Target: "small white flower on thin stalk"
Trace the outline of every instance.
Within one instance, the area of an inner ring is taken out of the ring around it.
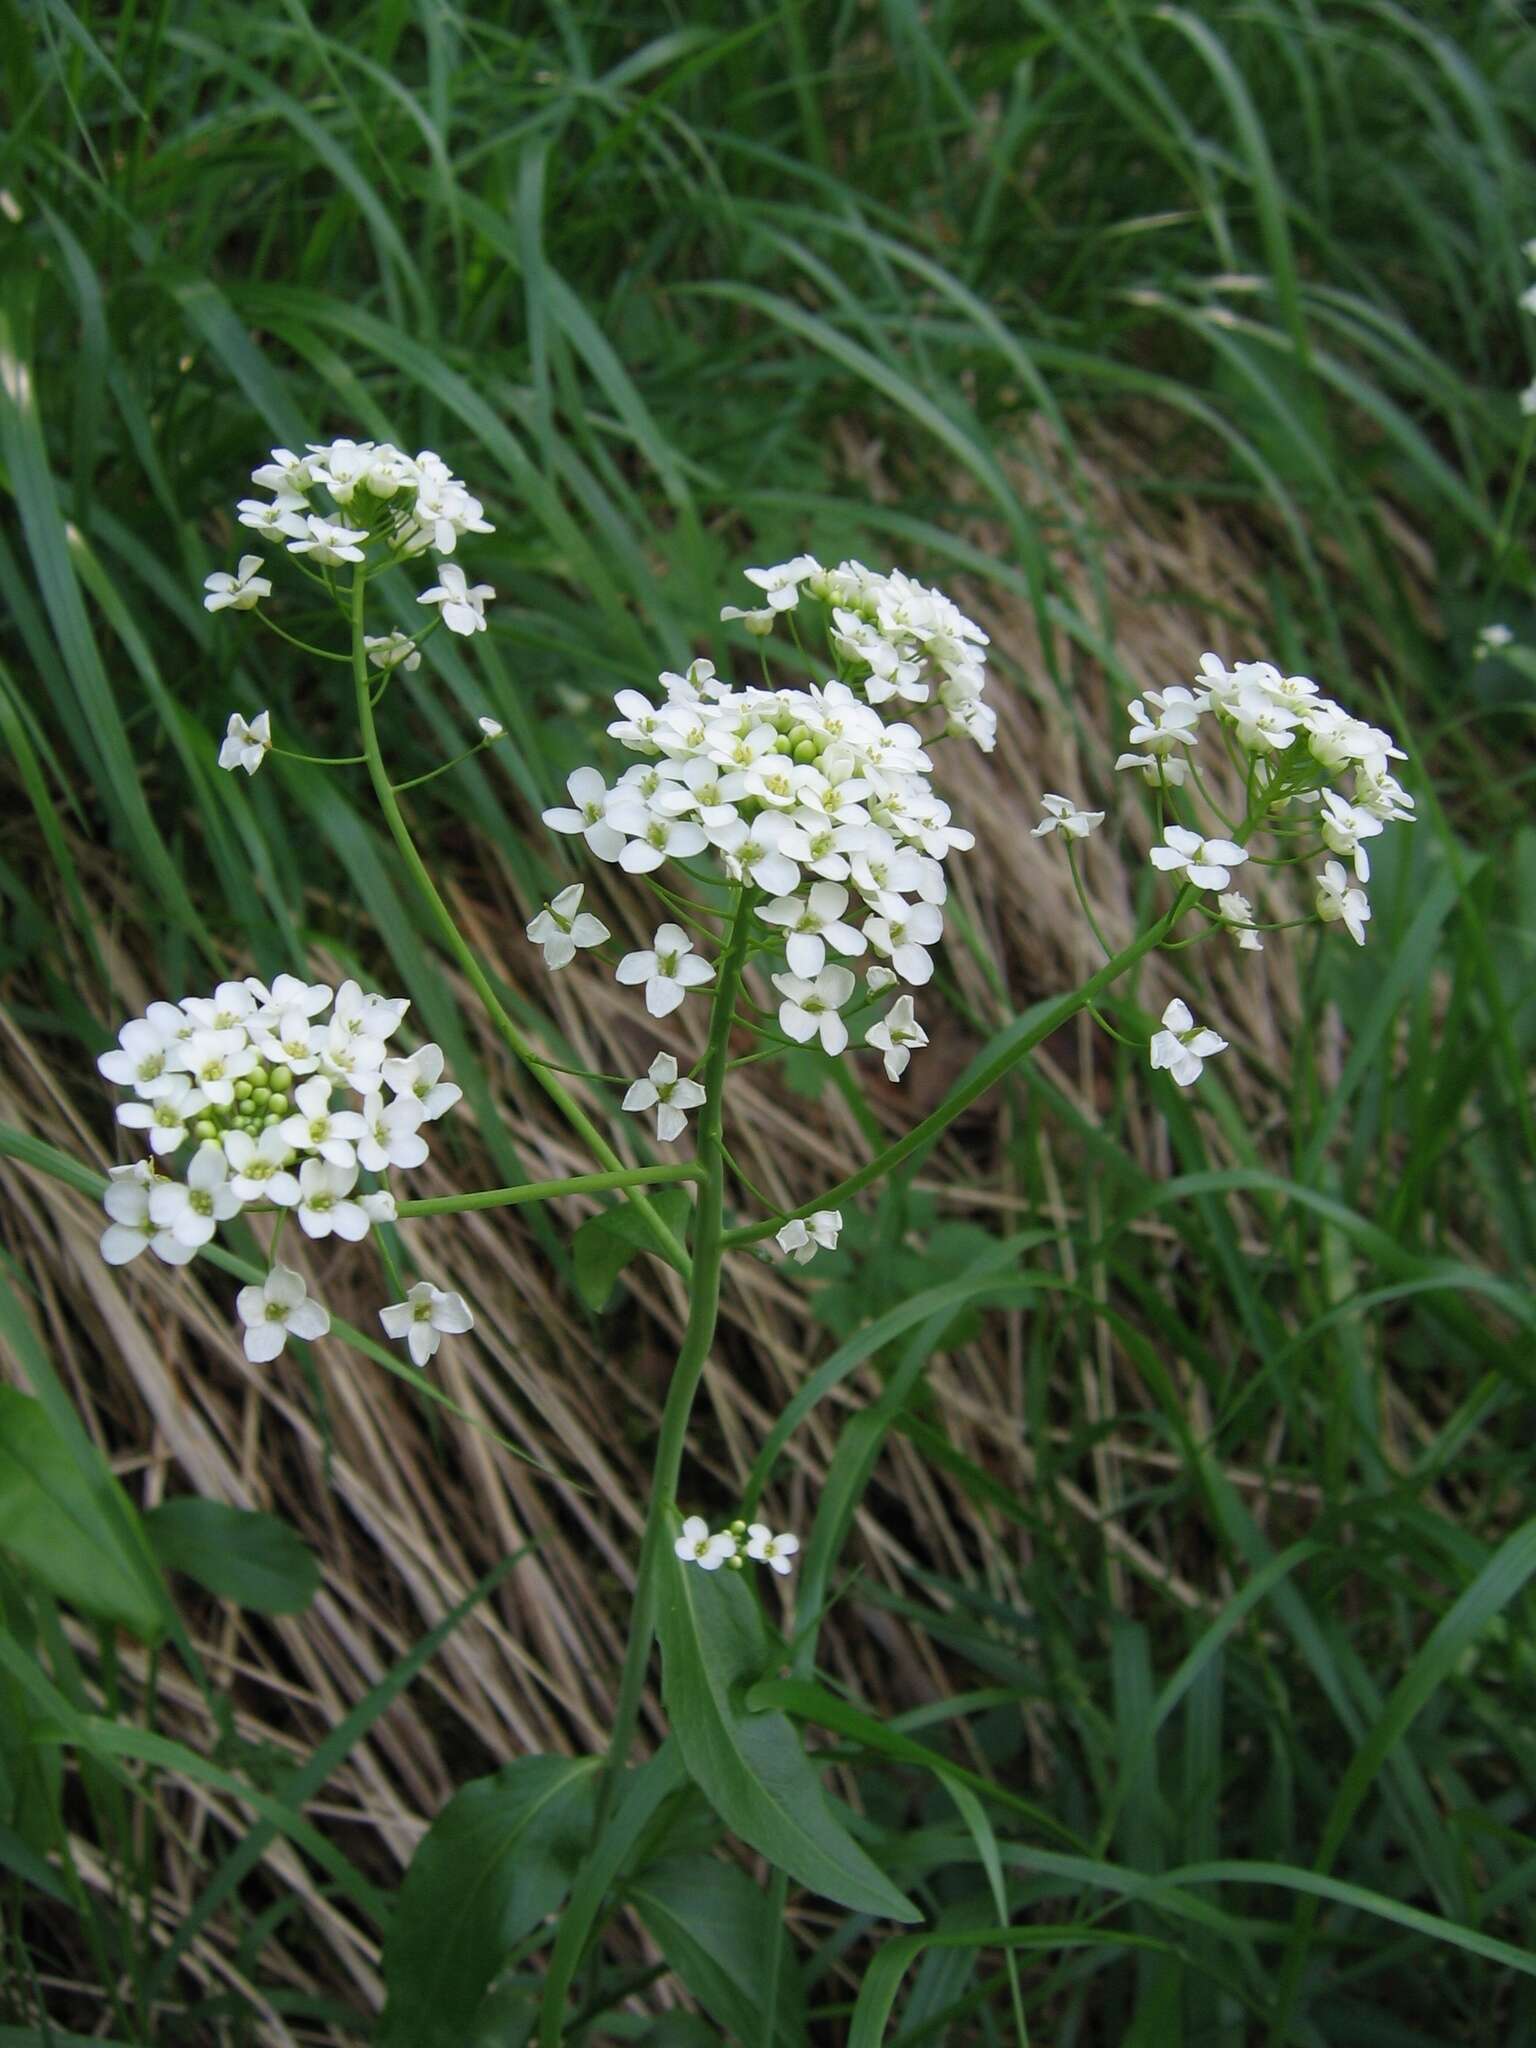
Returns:
[[[1483,661],[1513,643],[1514,635],[1511,628],[1501,623],[1490,623],[1481,628],[1476,638],[1474,657],[1477,661]]]
[[[526,935],[530,941],[543,947],[544,965],[553,970],[565,966],[574,958],[578,949],[594,947],[607,941],[611,935],[607,927],[594,915],[580,910],[584,885],[574,883],[558,893],[528,925]]]
[[[657,1135],[662,1142],[670,1142],[681,1136],[686,1128],[686,1111],[701,1106],[706,1099],[706,1091],[700,1084],[687,1077],[679,1077],[678,1064],[674,1055],[662,1051],[653,1059],[647,1077],[632,1082],[621,1104],[625,1111],[640,1112],[655,1107],[657,1115]]]
[[[1105,812],[1082,811],[1072,799],[1054,794],[1044,794],[1041,800],[1047,814],[1033,829],[1032,836],[1041,837],[1059,829],[1069,838],[1085,838],[1103,822]]]
[[[466,637],[487,629],[484,605],[496,595],[494,588],[486,584],[468,585],[464,570],[452,562],[441,565],[439,584],[418,596],[418,603],[439,605],[444,625],[455,634]]]
[[[682,927],[669,922],[656,929],[653,950],[630,953],[619,962],[615,978],[624,986],[644,986],[646,1007],[652,1017],[662,1018],[679,1007],[690,989],[703,986],[715,978],[714,966],[694,952],[692,939]]]
[[[1316,912],[1324,923],[1341,921],[1357,945],[1365,945],[1365,925],[1372,915],[1369,900],[1364,889],[1350,885],[1346,870],[1339,861],[1329,861],[1316,879]]]
[[[368,536],[365,530],[351,528],[309,513],[303,519],[300,528],[287,543],[289,552],[309,555],[316,563],[328,566],[364,561]]]
[[[351,1195],[357,1179],[357,1165],[339,1166],[324,1158],[305,1158],[299,1172],[301,1198],[296,1212],[300,1225],[308,1236],[319,1239],[334,1234],[350,1242],[360,1241],[367,1233],[370,1221],[368,1213]]]
[[[185,1074],[171,1075],[169,1090],[147,1099],[120,1104],[116,1111],[116,1120],[125,1127],[146,1130],[152,1152],[158,1156],[178,1150],[186,1138],[189,1122],[206,1103],[206,1099]]]
[[[808,1218],[791,1218],[776,1234],[776,1241],[783,1252],[800,1264],[809,1263],[818,1249],[835,1250],[842,1226],[841,1212],[836,1211],[817,1211]]]
[[[262,764],[272,745],[269,712],[264,710],[249,722],[237,712],[230,715],[218,758],[218,765],[227,772],[240,768],[252,776]]]
[[[767,1563],[776,1574],[783,1576],[790,1574],[792,1557],[800,1549],[800,1539],[792,1531],[775,1535],[768,1526],[760,1523],[753,1523],[748,1526],[745,1553],[749,1559]]]
[[[825,1051],[834,1056],[845,1050],[849,1040],[848,1027],[838,1013],[854,993],[855,976],[849,969],[834,965],[823,968],[813,981],[794,974],[774,974],[771,978],[782,999],[778,1015],[779,1028],[796,1043],[807,1043],[818,1036]]]
[[[254,608],[261,598],[271,594],[272,585],[269,580],[258,573],[263,566],[262,558],[252,554],[240,556],[235,573],[216,572],[205,579],[204,587],[208,594],[204,599],[205,608],[211,613],[227,608],[246,610]]]
[[[462,1090],[455,1084],[442,1080],[444,1054],[436,1043],[426,1043],[408,1057],[387,1058],[382,1064],[382,1079],[397,1095],[413,1097],[420,1105],[422,1122],[435,1121],[462,1098]]]
[[[330,1104],[332,1090],[330,1080],[318,1075],[307,1079],[294,1090],[294,1112],[277,1128],[287,1144],[300,1151],[318,1154],[322,1160],[338,1168],[355,1168],[355,1146],[368,1130],[361,1115],[351,1110],[331,1111]]]
[[[100,1240],[101,1255],[111,1265],[125,1265],[149,1247],[164,1263],[179,1265],[188,1263],[195,1255],[196,1247],[182,1243],[153,1219],[149,1201],[154,1184],[147,1161],[139,1163],[142,1173],[136,1168],[114,1168],[102,1202],[110,1221]]]
[[[719,616],[722,622],[739,621],[748,634],[761,638],[770,635],[780,614],[772,608],[746,609],[734,606],[722,606]]]
[[[780,565],[765,569],[749,568],[744,572],[748,580],[764,592],[768,608],[776,612],[792,609],[798,603],[800,583],[819,572],[819,564],[810,556],[802,555]]]
[[[421,1106],[412,1095],[396,1095],[387,1104],[381,1092],[374,1091],[365,1096],[361,1116],[365,1128],[357,1143],[357,1159],[368,1171],[381,1172],[391,1167],[409,1169],[425,1162],[429,1147],[417,1128],[423,1120]]]
[[[675,1555],[683,1561],[697,1564],[706,1571],[717,1570],[737,1553],[736,1538],[727,1531],[711,1532],[702,1517],[692,1515],[684,1521],[681,1534],[674,1542]]]
[[[1228,1042],[1212,1029],[1196,1026],[1191,1012],[1181,999],[1173,999],[1162,1015],[1162,1028],[1150,1041],[1150,1063],[1154,1070],[1165,1069],[1179,1086],[1188,1086],[1198,1079],[1205,1060],[1226,1049]]]
[[[936,905],[920,902],[910,906],[899,916],[869,918],[864,929],[873,950],[888,958],[899,978],[914,986],[923,986],[933,977],[933,963],[927,948],[938,943],[943,934],[943,914]]]
[[[1245,849],[1227,839],[1203,839],[1197,832],[1175,825],[1166,828],[1163,845],[1151,848],[1151,863],[1161,871],[1183,875],[1194,887],[1210,890],[1225,890],[1230,880],[1230,870],[1248,859]]]
[[[400,668],[409,673],[419,669],[421,662],[421,655],[414,639],[396,628],[383,635],[364,635],[364,643],[370,665],[384,671]]]
[[[1351,804],[1330,789],[1322,793],[1322,813],[1319,819],[1321,836],[1329,850],[1342,856],[1352,856],[1356,879],[1363,884],[1371,877],[1369,857],[1362,842],[1379,835],[1384,829],[1383,822],[1364,809]]]
[[[210,1104],[224,1109],[233,1105],[235,1083],[249,1074],[259,1062],[243,1028],[233,1027],[228,1029],[194,1029],[185,1041],[178,1041],[172,1055],[178,1067],[189,1073]]]
[[[624,849],[624,835],[607,822],[606,815],[610,794],[601,774],[593,767],[581,767],[571,773],[566,784],[572,807],[556,807],[542,812],[543,822],[552,830],[565,834],[581,834],[593,854],[606,862],[616,862]]]
[[[106,1079],[121,1087],[132,1087],[138,1096],[150,1099],[173,1091],[183,1085],[184,1079],[169,1062],[168,1053],[175,1040],[148,1018],[128,1020],[120,1029],[118,1047],[98,1056],[97,1067]]]
[[[486,740],[492,742],[498,740],[505,735],[505,727],[493,717],[482,715],[477,720],[478,727]]]
[[[330,1315],[320,1303],[308,1296],[305,1280],[295,1271],[280,1264],[272,1266],[261,1285],[246,1285],[236,1296],[236,1311],[244,1327],[244,1350],[249,1361],[263,1363],[272,1361],[283,1352],[289,1335],[310,1340],[324,1336],[330,1329]]]
[[[380,1311],[380,1320],[388,1336],[394,1339],[405,1337],[413,1364],[423,1368],[436,1353],[444,1334],[463,1334],[474,1327],[474,1318],[462,1296],[455,1292],[440,1290],[429,1281],[421,1280],[408,1289],[405,1302],[387,1306]]]
[[[1178,756],[1139,755],[1133,752],[1126,752],[1118,756],[1114,765],[1117,770],[1140,769],[1147,784],[1154,789],[1164,786],[1177,788],[1184,785],[1188,778],[1188,763]]]
[[[913,997],[905,994],[898,998],[886,1015],[866,1032],[866,1043],[883,1053],[886,1076],[893,1084],[900,1081],[910,1061],[911,1051],[928,1045],[928,1037],[916,1020]]]
[[[1222,924],[1234,933],[1239,950],[1263,951],[1262,937],[1254,927],[1253,911],[1246,896],[1240,892],[1230,892],[1219,895],[1218,904]]]
[[[270,1202],[283,1208],[296,1206],[301,1193],[298,1179],[289,1169],[293,1151],[280,1126],[267,1126],[258,1137],[234,1128],[223,1135],[223,1148],[233,1172],[229,1187],[241,1202]]]
[[[757,914],[764,922],[785,929],[785,951],[790,971],[804,978],[814,978],[825,965],[828,944],[845,957],[859,957],[866,949],[865,935],[842,920],[849,903],[849,890],[834,882],[820,881],[813,883],[805,896],[782,896],[759,906]]]
[[[357,1197],[358,1205],[364,1212],[370,1224],[391,1223],[396,1220],[398,1212],[396,1197],[388,1188],[380,1188]]]
[[[149,1214],[152,1221],[180,1245],[194,1250],[211,1240],[218,1224],[235,1216],[241,1207],[240,1198],[228,1184],[228,1161],[222,1147],[214,1141],[201,1144],[189,1165],[185,1183],[172,1180],[156,1181],[149,1190]]]

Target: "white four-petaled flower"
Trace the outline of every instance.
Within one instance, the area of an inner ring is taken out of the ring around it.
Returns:
[[[1226,1049],[1228,1043],[1215,1030],[1196,1026],[1191,1012],[1182,1000],[1176,998],[1167,1005],[1162,1017],[1163,1028],[1150,1041],[1150,1062],[1153,1068],[1167,1070],[1178,1085],[1186,1087],[1199,1078],[1205,1060]]]
[[[744,1552],[749,1559],[767,1563],[776,1574],[783,1576],[790,1573],[792,1556],[800,1549],[800,1539],[792,1531],[775,1535],[767,1525],[755,1522],[748,1525]]]
[[[584,885],[574,883],[558,893],[528,925],[526,935],[530,941],[542,946],[545,966],[551,969],[558,969],[571,962],[579,948],[590,948],[604,943],[610,936],[608,928],[594,915],[580,909]]]
[[[706,1571],[714,1571],[737,1554],[737,1540],[728,1530],[711,1533],[703,1517],[690,1516],[683,1523],[681,1535],[675,1540],[674,1551],[679,1559],[697,1564]]]
[[[263,565],[261,556],[241,555],[234,573],[216,572],[206,577],[204,605],[208,611],[215,612],[227,608],[242,610],[252,609],[262,597],[270,595],[272,586],[269,580],[257,573]]]
[[[418,603],[439,605],[443,622],[451,632],[465,637],[486,630],[485,604],[496,596],[494,588],[485,584],[469,585],[463,569],[454,562],[441,566],[439,584],[419,595]]]
[[[792,1218],[776,1232],[776,1241],[783,1252],[801,1264],[809,1263],[818,1249],[835,1250],[842,1226],[840,1211],[817,1211],[808,1218]]]
[[[218,765],[229,772],[239,767],[252,776],[261,765],[272,745],[269,711],[261,711],[254,720],[248,721],[237,712],[230,715],[218,758]]]
[[[886,1076],[893,1084],[900,1081],[910,1061],[911,1050],[928,1045],[927,1035],[916,1020],[913,997],[905,994],[898,998],[886,1015],[866,1032],[866,1043],[883,1053]]]
[[[461,1334],[474,1328],[474,1317],[460,1294],[439,1289],[429,1281],[421,1280],[410,1287],[405,1302],[387,1306],[380,1311],[380,1319],[387,1334],[394,1339],[405,1337],[413,1363],[423,1368],[436,1353],[444,1334]]]
[[[798,1043],[806,1043],[818,1036],[824,1050],[835,1057],[849,1044],[849,1029],[839,1013],[854,992],[855,974],[843,967],[834,965],[823,968],[813,980],[790,973],[775,973],[771,978],[782,999],[778,1014],[779,1025],[784,1034]]]
[[[1225,890],[1230,880],[1230,870],[1246,861],[1248,856],[1244,848],[1231,841],[1218,838],[1207,839],[1187,828],[1174,825],[1166,828],[1163,845],[1152,847],[1150,856],[1153,865],[1163,872],[1182,873],[1193,887],[1210,890]]]
[[[1044,794],[1041,799],[1046,815],[1033,829],[1032,836],[1044,836],[1059,828],[1068,838],[1085,838],[1104,821],[1105,812],[1082,811],[1072,799],[1054,794]]]
[[[1340,861],[1328,861],[1316,881],[1316,911],[1323,923],[1341,921],[1357,944],[1364,946],[1366,937],[1364,927],[1372,915],[1369,901],[1364,889],[1350,885],[1347,873]]]
[[[246,1285],[236,1296],[236,1311],[244,1327],[244,1353],[253,1362],[269,1362],[282,1354],[289,1336],[312,1340],[325,1335],[330,1327],[330,1315],[320,1303],[308,1296],[305,1280],[296,1272],[278,1263],[271,1268],[261,1285]]]
[[[677,1058],[670,1053],[661,1052],[653,1059],[647,1077],[632,1082],[621,1104],[626,1111],[639,1112],[655,1107],[657,1118],[657,1135],[662,1142],[670,1142],[681,1136],[686,1128],[686,1111],[700,1106],[706,1099],[706,1090],[691,1078],[679,1076]]]
[[[665,1017],[680,1006],[690,989],[701,987],[714,979],[715,967],[694,952],[692,939],[682,927],[669,922],[656,929],[652,949],[626,954],[616,969],[616,979],[624,986],[644,986],[646,1009],[655,1018]]]

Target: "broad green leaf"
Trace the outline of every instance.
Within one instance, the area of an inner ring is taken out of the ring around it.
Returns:
[[[625,1893],[683,1985],[728,2033],[754,2044],[766,2041],[764,2008],[767,1992],[765,1962],[778,1931],[779,1978],[772,2040],[793,2046],[805,2043],[804,1993],[788,1934],[775,1929],[772,1902],[739,1868],[708,1855],[668,1859],[652,1867],[627,1886]]]
[[[561,1904],[589,1843],[597,1759],[528,1756],[462,1788],[440,1814],[418,1847],[401,1889],[382,1957],[387,1999],[376,2048],[459,2048],[492,1982],[516,1944]]]
[[[915,1907],[896,1889],[834,1817],[790,1720],[777,1711],[749,1712],[745,1704],[746,1689],[767,1675],[780,1656],[752,1595],[735,1573],[708,1574],[677,1561],[668,1550],[663,1565],[658,1617],[666,1705],[689,1771],[728,1827],[793,1880],[854,1910],[909,1923],[921,1917]]]
[[[257,1612],[286,1615],[305,1611],[321,1583],[319,1560],[288,1524],[275,1516],[188,1496],[163,1503],[144,1517],[146,1531],[162,1566],[185,1573],[207,1590]]]
[[[643,1217],[626,1201],[606,1210],[582,1223],[572,1242],[573,1281],[584,1304],[599,1314],[609,1305],[619,1275],[637,1254],[654,1249],[654,1236]],[[660,1188],[650,1192],[650,1202],[676,1236],[683,1236],[690,1205],[688,1195],[682,1189]]]
[[[134,1514],[97,1452],[85,1444],[69,1447],[56,1432],[41,1402],[10,1387],[0,1387],[0,1547],[16,1557],[52,1594],[95,1618],[119,1624],[147,1643],[158,1640],[166,1628],[165,1605],[132,1562],[124,1559],[118,1531],[102,1498],[115,1492],[119,1513]],[[81,1456],[87,1451],[93,1464],[83,1470]]]

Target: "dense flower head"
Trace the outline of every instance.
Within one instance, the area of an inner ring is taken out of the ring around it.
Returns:
[[[407,1001],[364,991],[354,979],[333,987],[282,974],[269,985],[254,977],[222,982],[211,995],[157,1002],[121,1027],[117,1045],[97,1061],[103,1076],[128,1093],[115,1112],[120,1125],[143,1132],[152,1157],[114,1175],[103,1199],[111,1222],[101,1246],[110,1263],[124,1263],[147,1247],[169,1263],[182,1263],[246,1206],[292,1212],[305,1235],[355,1240],[395,1214],[389,1190],[359,1191],[359,1175],[419,1166],[429,1154],[422,1128],[458,1101],[460,1090],[442,1080],[442,1052],[432,1044],[400,1058],[389,1045],[409,1008]]]

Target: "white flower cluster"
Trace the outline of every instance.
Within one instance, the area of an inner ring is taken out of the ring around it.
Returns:
[[[321,566],[363,561],[369,541],[381,539],[398,560],[430,552],[451,557],[461,536],[494,532],[479,502],[436,453],[424,450],[412,458],[390,444],[340,438],[326,443],[309,443],[303,455],[281,447],[252,472],[252,481],[269,496],[242,500],[237,507],[241,524]],[[235,579],[220,575],[207,580],[214,610],[228,603],[244,609],[255,599],[247,595],[259,558],[243,557]],[[317,511],[316,494],[323,491],[329,504]]]
[[[1294,831],[1310,812],[1328,859],[1315,878],[1314,914],[1324,923],[1339,922],[1363,946],[1371,908],[1363,886],[1371,874],[1367,845],[1392,821],[1413,821],[1413,800],[1393,774],[1391,764],[1406,758],[1389,733],[1351,715],[1306,676],[1284,674],[1268,661],[1226,664],[1214,653],[1204,654],[1194,685],[1147,691],[1129,705],[1130,749],[1117,757],[1117,769],[1138,771],[1158,791],[1207,795],[1197,776],[1190,790],[1195,748],[1210,729],[1243,771],[1249,808],[1238,837],[1210,836],[1183,823],[1168,823],[1149,857],[1154,866],[1187,887],[1218,898],[1210,921],[1231,934],[1240,950],[1259,951],[1263,945],[1248,898],[1229,887],[1234,872],[1251,857],[1243,841],[1251,831],[1280,821]],[[1205,1059],[1227,1047],[1217,1031],[1196,1025],[1185,1003],[1171,1002],[1150,1045],[1151,1064],[1185,1086],[1197,1079]],[[1037,836],[1060,829],[1068,842],[1085,837],[1102,821],[1102,813],[1081,811],[1070,798],[1047,794]]]
[[[851,1044],[845,1012],[858,986],[848,962],[867,959],[866,992],[926,985],[944,926],[947,857],[974,844],[929,783],[931,758],[915,725],[884,719],[877,704],[936,702],[953,726],[990,745],[995,721],[982,700],[985,636],[945,597],[898,573],[879,577],[852,562],[826,572],[805,555],[773,569],[748,571],[767,601],[747,622],[774,621],[810,593],[830,608],[830,637],[841,675],[824,683],[795,688],[737,687],[721,681],[708,660],[661,677],[662,703],[631,689],[618,693],[610,735],[641,758],[610,787],[595,767],[578,768],[567,780],[570,803],[543,813],[552,831],[582,837],[593,855],[632,874],[649,875],[669,861],[716,860],[730,881],[753,886],[756,918],[784,955],[784,971],[772,974],[780,1033],[838,1055]],[[620,985],[641,989],[648,1015],[662,1019],[715,980],[716,967],[681,925],[667,921],[648,947],[623,955],[614,968]],[[580,909],[582,888],[575,884],[555,897],[527,929],[554,969],[610,936],[600,921]],[[661,1139],[680,1137],[703,1092],[664,1052],[624,1099],[630,1111],[655,1109]],[[927,1039],[905,992],[867,1033],[894,1083]],[[821,1240],[802,1237],[786,1249],[805,1259]]]
[[[777,1574],[784,1577],[790,1572],[792,1559],[800,1547],[799,1537],[790,1532],[774,1534],[766,1524],[735,1521],[725,1530],[711,1532],[704,1518],[692,1515],[684,1521],[681,1534],[674,1543],[676,1557],[711,1573],[726,1564],[740,1570],[744,1559],[766,1563]]]
[[[385,1188],[357,1193],[358,1173],[415,1168],[429,1156],[421,1128],[455,1105],[462,1091],[442,1078],[443,1054],[431,1043],[407,1057],[389,1056],[387,1044],[406,1014],[407,1000],[364,992],[352,979],[335,988],[284,974],[269,986],[254,977],[221,983],[211,996],[151,1004],[146,1015],[123,1024],[118,1045],[97,1061],[104,1077],[132,1093],[115,1111],[120,1124],[145,1133],[153,1158],[114,1169],[103,1202],[110,1220],[100,1247],[111,1264],[125,1264],[147,1248],[168,1264],[187,1264],[219,1227],[250,1204],[292,1212],[307,1237],[360,1241],[374,1224],[394,1219],[396,1198]],[[275,1267],[262,1305],[240,1298],[250,1357],[273,1357],[283,1347],[265,1348],[275,1328],[310,1334],[287,1313],[303,1303]],[[252,1318],[265,1334],[251,1347]],[[184,1152],[183,1172],[170,1170]]]
[[[990,752],[995,744],[996,714],[984,703],[986,634],[945,596],[898,571],[875,573],[853,559],[827,570],[808,554],[769,568],[748,568],[745,575],[765,596],[757,609],[722,607],[721,620],[740,620],[748,632],[763,637],[807,595],[830,608],[829,638],[839,662],[841,679],[858,685],[869,704],[879,704],[893,697],[914,706],[936,702],[947,712],[950,725]]]

